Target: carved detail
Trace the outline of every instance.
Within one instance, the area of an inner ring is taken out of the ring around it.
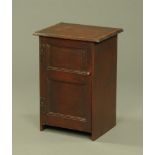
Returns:
[[[52,115],[52,116],[61,118],[65,119],[69,119],[82,122],[86,122],[88,121],[84,118],[76,116],[68,115],[63,114],[59,113],[50,112],[46,115]]]
[[[56,67],[52,66],[48,66],[47,69],[48,70],[56,71],[60,71],[64,72],[78,74],[86,76],[91,74],[89,73],[91,72],[86,71],[82,71],[69,69],[65,68]]]
[[[82,50],[82,54],[81,58],[82,66],[80,67],[84,67],[80,69],[83,69],[87,70],[87,64],[88,66],[87,57],[87,50]]]
[[[46,114],[46,100],[47,102],[46,98],[42,97],[40,97],[40,110],[41,114]]]
[[[43,64],[44,64],[44,59],[45,53],[46,49],[45,51],[46,44],[40,44],[40,63]]]

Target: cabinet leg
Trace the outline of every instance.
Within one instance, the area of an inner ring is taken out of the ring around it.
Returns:
[[[93,141],[97,139],[107,132],[108,131],[112,129],[112,128],[116,126],[116,120],[114,120],[114,122],[109,125],[108,125],[104,128],[100,128],[100,130],[98,130],[99,128],[94,129],[92,132],[91,136],[91,140],[93,140]]]
[[[94,141],[100,136],[98,136],[93,133],[92,132],[91,139],[93,141]]]
[[[43,131],[45,129],[45,125],[40,124],[40,131]]]

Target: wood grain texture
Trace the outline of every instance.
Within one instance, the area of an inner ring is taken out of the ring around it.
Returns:
[[[73,24],[69,24],[62,23],[40,31],[34,34],[39,35],[40,45],[39,55],[40,57],[40,124],[40,131],[44,130],[48,126],[53,126],[86,132],[91,134],[91,139],[95,140],[116,125],[116,91],[117,69],[117,34],[123,30],[121,29],[110,28]]]
[[[42,87],[40,87],[41,91],[41,109],[40,113],[41,117],[41,130],[43,130],[46,124],[48,125],[77,130],[91,133],[91,81],[90,74],[83,74],[86,73],[91,73],[91,53],[89,52],[90,48],[89,44],[84,43],[82,42],[44,37],[40,37],[40,53],[41,51],[40,58],[40,72],[41,70],[40,78]],[[75,61],[76,57],[79,60]]]
[[[61,23],[54,25],[36,32],[33,34],[36,35],[50,37],[66,39],[77,40],[85,41],[96,42],[100,42],[111,37],[116,35],[118,33],[122,32],[123,30],[119,28],[102,27],[98,26],[81,25],[79,24]]]

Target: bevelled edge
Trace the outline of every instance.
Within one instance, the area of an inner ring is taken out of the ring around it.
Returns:
[[[124,30],[120,28],[117,28],[117,32],[116,30],[113,34],[112,32],[111,34],[104,37],[100,39],[93,41],[97,43],[98,43],[110,38],[115,36],[119,33],[123,32]]]

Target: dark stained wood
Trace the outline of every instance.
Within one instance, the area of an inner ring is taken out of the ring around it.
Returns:
[[[42,80],[41,85],[41,129],[42,131],[44,129],[44,125],[50,125],[77,130],[91,133],[91,77],[90,79],[91,71],[91,66],[92,61],[91,56],[90,48],[89,44],[78,41],[65,40],[61,39],[57,39],[45,37],[40,37],[40,50],[41,54],[40,63],[40,69],[42,73],[40,75],[40,79]]]
[[[56,26],[53,31],[53,28],[46,29],[38,33],[40,42],[40,92],[40,131],[44,130],[48,126],[53,126],[75,130],[86,132],[91,134],[91,139],[95,140],[116,125],[116,98],[117,56],[117,33],[121,31],[122,29],[111,29],[91,26],[85,26],[74,24],[67,24],[61,23]],[[49,32],[59,32],[63,37],[47,36],[42,35],[45,31],[49,36]],[[68,31],[71,27],[72,31],[70,34]],[[110,33],[114,30],[115,30],[115,33]],[[99,38],[95,37],[97,33]],[[85,35],[84,39],[80,38]],[[54,31],[58,29],[58,31]]]
[[[117,74],[116,70],[117,66],[117,36],[116,36],[102,42],[98,44],[95,44],[93,48],[94,66],[93,64],[94,68],[92,79],[92,130],[92,139],[94,140],[103,134],[116,125],[116,80]]]
[[[119,28],[102,27],[96,26],[92,26],[76,24],[63,23],[59,23],[59,24],[54,25],[36,32],[33,34],[35,35],[51,37],[67,39],[76,40],[86,41],[95,42],[99,42],[109,38],[116,35],[118,33],[122,32],[123,30]]]

